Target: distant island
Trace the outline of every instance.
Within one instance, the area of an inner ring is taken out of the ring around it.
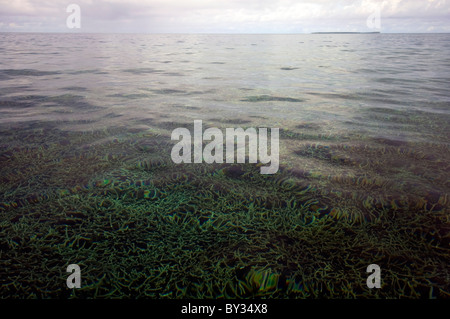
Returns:
[[[380,34],[380,32],[312,32],[312,34]]]

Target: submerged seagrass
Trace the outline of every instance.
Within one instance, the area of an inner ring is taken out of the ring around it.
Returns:
[[[439,204],[439,199],[404,202],[394,197],[383,206],[381,199],[356,205],[351,212],[340,205],[341,195],[334,198],[298,172],[285,168],[277,176],[263,176],[254,164],[190,165],[174,165],[167,154],[171,147],[154,135],[115,130],[92,133],[63,133],[57,130],[28,133],[46,147],[23,145],[3,154],[2,161],[4,169],[1,231],[3,284],[0,290],[3,297],[155,297],[179,298],[183,297],[234,298],[262,296],[281,297],[418,297],[431,293],[435,296],[445,296],[448,291],[448,283],[440,279],[446,276],[449,238],[443,203]],[[89,273],[83,276],[83,288],[78,290],[61,289],[66,264],[74,261],[74,255],[82,269],[89,269]],[[370,291],[365,288],[365,266],[375,262],[388,271],[383,278],[383,289]],[[112,134],[120,137],[104,144],[84,148],[85,152],[70,154],[71,150]],[[53,173],[46,178],[40,180],[35,172],[48,172],[51,166]],[[14,185],[33,180],[29,186],[14,190]],[[359,181],[370,187],[370,182]],[[38,162],[32,158],[46,159]],[[55,144],[49,142],[64,139]]]

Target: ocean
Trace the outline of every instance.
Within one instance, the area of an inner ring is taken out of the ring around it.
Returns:
[[[114,34],[0,33],[0,298],[239,298],[258,297],[281,298],[448,298],[450,294],[450,182],[450,34]],[[204,128],[279,128],[279,171],[270,175],[260,174],[259,163],[174,163],[171,157],[173,129],[192,128],[195,120],[201,120]],[[80,265],[82,282],[81,289],[65,288],[68,264]],[[373,263],[381,267],[381,288],[368,288],[366,268]]]

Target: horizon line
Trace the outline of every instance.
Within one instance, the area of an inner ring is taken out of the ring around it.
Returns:
[[[360,32],[356,31],[325,31],[303,32],[279,32],[281,33],[273,32],[130,32],[109,32],[97,31],[99,32],[85,31],[87,32],[79,31],[1,31],[0,29],[0,33],[22,33],[45,34],[134,34],[151,35],[162,34],[166,35],[170,34],[175,35],[322,35],[339,34],[343,35],[347,34],[351,35],[378,34],[450,34],[450,32],[392,32],[370,31],[364,31]]]

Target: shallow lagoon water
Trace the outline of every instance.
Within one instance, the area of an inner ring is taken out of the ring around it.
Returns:
[[[0,216],[2,297],[80,297],[85,298],[138,297],[166,298],[198,297],[351,298],[448,297],[449,293],[449,126],[450,36],[445,34],[297,35],[163,35],[97,34],[1,34],[0,49]],[[205,164],[174,164],[170,158],[172,130],[178,127],[191,128],[194,120],[203,120],[203,127],[280,127],[280,172],[271,176],[262,176],[257,165]],[[84,271],[84,288],[74,291],[64,289],[65,266],[77,262]],[[371,290],[366,287],[366,266],[375,263],[383,269],[383,289]]]

